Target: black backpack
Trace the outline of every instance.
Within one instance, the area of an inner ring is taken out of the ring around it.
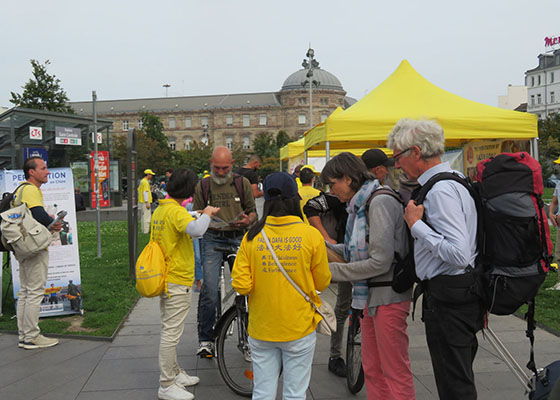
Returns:
[[[396,293],[403,293],[412,288],[415,282],[418,282],[418,278],[416,274],[414,256],[413,239],[408,225],[405,222],[405,227],[407,234],[409,246],[409,249],[406,256],[402,259],[396,251],[393,258],[397,261],[394,267],[393,279],[392,281],[368,282],[368,287],[383,287],[390,286]],[[394,198],[402,205],[404,210],[405,205],[400,195],[400,194],[389,188],[381,187],[375,190],[368,200],[366,208],[368,210],[371,202],[377,195],[388,195]]]
[[[27,182],[23,182],[12,192],[7,192],[3,193],[2,198],[0,201],[0,213],[2,213],[12,208],[12,203],[14,200],[15,194],[19,188],[25,185],[29,185],[32,183]],[[0,252],[7,252],[11,250],[7,249],[6,249],[1,239],[0,240]],[[1,236],[1,230],[0,232],[0,238]]]

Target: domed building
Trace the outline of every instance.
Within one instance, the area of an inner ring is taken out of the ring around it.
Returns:
[[[301,69],[288,76],[279,92],[251,93],[135,99],[98,101],[96,104],[98,116],[113,121],[112,133],[123,133],[131,128],[142,129],[140,112],[148,111],[160,117],[166,135],[172,148],[178,150],[189,149],[193,141],[213,141],[215,145],[224,145],[232,149],[234,143],[241,143],[244,149],[251,150],[253,138],[260,132],[276,133],[281,130],[286,131],[291,137],[300,136],[309,128],[309,88],[308,69]],[[315,62],[313,71],[312,110],[312,123],[316,124],[326,119],[328,115],[338,107],[347,108],[357,100],[347,97],[340,80],[333,74],[321,68]],[[92,101],[70,103],[78,115],[92,115]]]

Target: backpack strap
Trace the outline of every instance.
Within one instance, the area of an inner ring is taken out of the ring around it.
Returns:
[[[17,191],[21,188],[22,188],[16,197],[13,200],[13,204],[12,202],[13,208],[22,204],[22,200],[21,199],[23,195],[23,186],[30,185],[32,184],[26,181],[24,182],[23,182],[16,188],[12,194],[12,196],[15,196]],[[18,202],[19,200],[19,204]]]
[[[243,176],[236,173],[234,173],[233,181],[238,195],[240,199],[241,206],[244,211],[245,208],[244,196],[243,183]],[[211,183],[210,181],[211,177],[207,177],[201,180],[201,185],[203,201],[205,205],[209,205],[210,191]]]

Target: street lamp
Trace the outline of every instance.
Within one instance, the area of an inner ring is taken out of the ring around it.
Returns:
[[[168,84],[165,84],[161,85],[165,88],[166,92],[166,97],[168,97],[168,88],[172,85]]]
[[[320,82],[312,79],[314,73],[314,69],[319,69],[319,62],[314,59],[314,50],[310,47],[305,55],[309,58],[308,59],[304,59],[302,65],[305,69],[309,69],[306,75],[307,79],[301,83],[304,88],[309,83],[309,104],[310,108],[309,115],[309,129],[313,128],[312,114],[313,110],[312,101],[312,94],[313,86],[317,87],[320,86]]]

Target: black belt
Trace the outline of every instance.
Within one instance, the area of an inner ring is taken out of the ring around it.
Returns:
[[[241,237],[245,234],[245,230],[236,230],[224,231],[212,229],[208,229],[207,231],[212,234],[218,236],[220,236],[233,239],[240,237]]]

